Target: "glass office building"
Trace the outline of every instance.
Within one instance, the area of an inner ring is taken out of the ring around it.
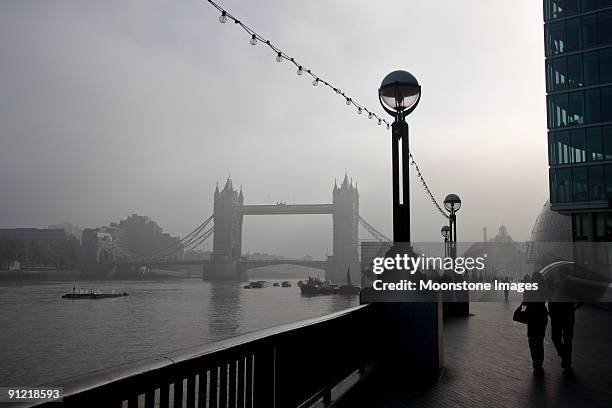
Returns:
[[[573,240],[578,241],[612,241],[612,136],[612,0],[544,0],[544,20],[546,68],[548,144],[550,196],[551,208],[556,211],[572,215]]]

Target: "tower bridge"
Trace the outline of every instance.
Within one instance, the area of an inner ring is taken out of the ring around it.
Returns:
[[[305,204],[245,205],[243,190],[237,191],[234,187],[232,181],[229,177],[221,191],[217,185],[214,194],[214,230],[212,259],[205,272],[205,279],[225,279],[237,277],[250,268],[274,264],[295,264],[325,269],[326,278],[341,283],[346,277],[347,268],[351,270],[352,280],[359,281],[360,268],[358,251],[359,199],[358,189],[346,175],[339,187],[335,182],[332,194],[332,203]],[[294,261],[284,260],[262,261],[251,261],[242,257],[242,235],[243,217],[253,215],[301,215],[303,214],[320,214],[332,216],[333,252],[325,261]]]
[[[360,224],[375,241],[388,241],[388,239],[359,215],[359,194],[357,186],[345,175],[340,185],[334,182],[331,203],[257,205],[245,204],[243,190],[237,191],[229,177],[222,190],[217,184],[214,193],[214,212],[190,233],[166,248],[150,253],[135,253],[130,238],[140,244],[139,237],[117,233],[117,228],[104,227],[93,230],[92,239],[87,241],[87,245],[90,250],[89,264],[102,271],[113,271],[119,268],[135,269],[140,266],[152,268],[166,266],[202,265],[204,279],[213,280],[243,279],[249,269],[265,266],[284,264],[307,266],[325,271],[326,278],[338,283],[345,282],[347,269],[350,269],[352,281],[360,281],[359,245],[358,230]],[[242,236],[243,220],[245,216],[268,215],[302,215],[313,214],[331,215],[333,242],[333,253],[324,260],[250,259],[242,254]],[[200,247],[202,243],[211,237],[213,241],[213,250],[211,259],[199,260],[185,260],[184,255]]]

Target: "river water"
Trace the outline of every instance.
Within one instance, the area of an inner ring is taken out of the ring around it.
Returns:
[[[302,297],[295,279],[291,288],[274,287],[270,285],[261,289],[242,289],[243,282],[203,282],[200,278],[164,281],[115,281],[87,282],[87,286],[103,292],[115,290],[130,292],[128,297],[93,300],[62,300],[61,295],[72,291],[72,282],[24,283],[16,284],[1,283],[0,292],[0,386],[34,385],[56,381],[95,370],[156,355],[161,353],[213,342],[226,338],[293,321],[324,315],[356,305],[359,301],[356,296],[328,296]]]

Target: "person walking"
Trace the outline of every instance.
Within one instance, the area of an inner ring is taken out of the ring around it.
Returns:
[[[505,302],[508,302],[509,300],[509,290],[508,288],[509,284],[509,280],[508,277],[504,277],[504,278],[502,281],[503,283],[508,284],[508,286],[505,286],[504,287],[504,294]]]
[[[561,367],[567,371],[571,371],[572,361],[572,346],[575,318],[575,310],[582,306],[582,303],[568,302],[558,302],[548,301],[548,308],[551,319],[551,337],[557,353],[561,359]]]
[[[526,290],[524,297],[524,301],[521,305],[526,307],[525,311],[527,316],[527,334],[529,347],[532,360],[534,375],[539,376],[543,375],[544,349],[544,340],[546,332],[546,328],[548,323],[548,311],[540,293],[533,293]],[[530,280],[534,283],[538,283],[541,289],[544,283],[541,275],[535,271]]]

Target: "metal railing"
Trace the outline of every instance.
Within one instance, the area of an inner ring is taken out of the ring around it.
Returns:
[[[296,407],[307,406],[321,399],[329,400],[332,388],[357,370],[372,362],[375,348],[372,342],[379,332],[372,305],[362,305],[326,316],[300,321],[235,337],[209,345],[170,353],[72,378],[52,386],[64,387],[63,406],[76,407],[176,407],[239,407],[243,408],[260,407]],[[52,402],[33,406],[54,406]]]

